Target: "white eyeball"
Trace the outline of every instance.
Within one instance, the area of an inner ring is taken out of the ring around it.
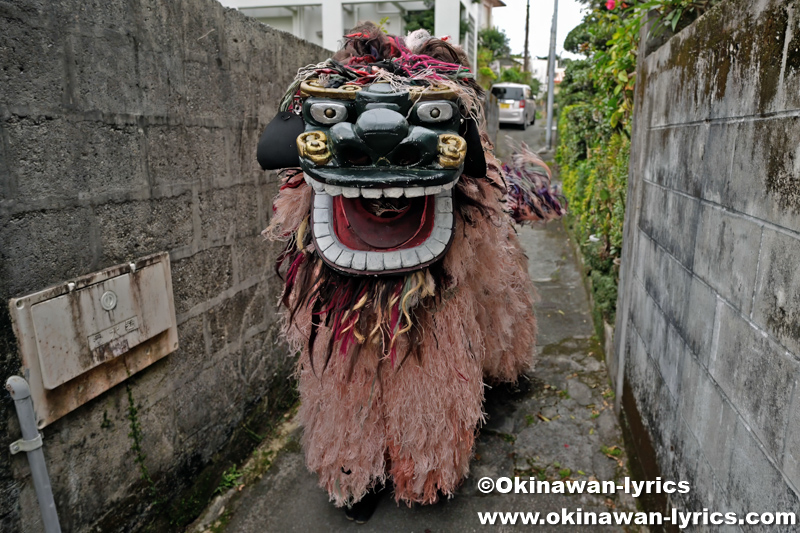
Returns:
[[[321,124],[335,124],[346,120],[348,115],[347,107],[343,104],[332,102],[322,102],[318,103],[315,103],[310,106],[309,111],[313,119]]]
[[[443,101],[439,102],[428,102],[417,105],[417,114],[420,120],[427,122],[442,122],[449,121],[453,115],[453,106],[448,102]]]

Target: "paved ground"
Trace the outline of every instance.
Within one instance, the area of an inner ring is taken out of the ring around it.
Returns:
[[[521,130],[518,126],[512,125],[501,126],[498,133],[495,145],[495,153],[501,160],[505,160],[510,154],[509,146],[506,141],[506,137],[509,137],[515,141],[521,141],[526,143],[530,148],[538,153],[545,161],[549,161],[553,159],[553,151],[546,151],[546,141],[544,120],[541,120],[541,125],[538,121],[534,126],[530,126],[525,130]],[[557,147],[557,133],[554,129],[553,134],[552,145]]]
[[[214,529],[233,533],[331,531],[373,532],[396,531],[428,533],[481,531],[477,511],[518,511],[561,512],[562,508],[590,511],[636,510],[630,496],[578,495],[482,494],[477,488],[478,478],[521,475],[553,480],[614,480],[627,475],[621,433],[613,411],[607,375],[600,348],[593,339],[588,301],[567,235],[560,222],[547,225],[521,229],[520,236],[530,260],[530,272],[541,298],[536,306],[539,325],[539,361],[536,369],[515,387],[499,387],[489,391],[485,402],[488,424],[481,429],[470,475],[453,499],[431,506],[398,507],[390,497],[384,496],[370,522],[360,526],[346,520],[343,512],[328,502],[327,494],[317,487],[315,477],[305,469],[296,430],[289,435],[289,444],[276,454],[268,471],[257,482],[250,484],[229,501],[217,503],[197,530],[206,530],[218,516],[225,518]],[[529,128],[527,132],[501,129],[499,142],[505,133],[529,143],[532,148],[543,146],[541,128]],[[540,531],[571,531],[571,526],[539,526]],[[591,531],[624,531],[616,526],[592,526]],[[496,526],[500,532],[512,526]]]

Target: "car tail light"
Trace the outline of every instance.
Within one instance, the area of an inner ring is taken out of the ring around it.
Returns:
[[[521,100],[520,102],[519,100],[519,108],[525,108],[526,102],[525,100]]]

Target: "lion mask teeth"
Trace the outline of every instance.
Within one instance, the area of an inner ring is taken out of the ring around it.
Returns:
[[[437,260],[443,256],[452,241],[454,224],[452,191],[446,190],[438,193],[430,199],[434,208],[429,232],[410,244],[385,250],[375,249],[355,249],[347,245],[343,235],[337,235],[336,213],[334,197],[323,192],[314,194],[312,214],[312,232],[317,251],[328,266],[339,271],[372,275],[387,274],[419,269]]]
[[[398,198],[402,197],[411,198],[438,194],[444,191],[449,191],[455,186],[456,181],[440,185],[421,187],[393,187],[377,188],[355,187],[348,187],[325,184],[314,179],[306,173],[304,176],[305,182],[309,185],[318,193],[324,193],[330,196],[337,196],[341,195],[347,198],[356,198],[361,197],[375,199],[383,197],[390,198]]]

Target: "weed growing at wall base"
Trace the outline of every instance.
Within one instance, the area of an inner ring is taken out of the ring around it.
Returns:
[[[222,493],[229,489],[237,487],[243,484],[242,479],[243,475],[244,475],[242,471],[238,470],[237,465],[234,465],[224,472],[219,485],[215,490],[215,494]]]
[[[146,455],[141,447],[142,441],[142,435],[141,426],[138,416],[138,409],[136,405],[130,383],[126,380],[126,388],[128,400],[128,412],[127,417],[130,423],[130,429],[129,436],[131,440],[131,451],[135,454],[134,461],[138,464],[140,472],[141,479],[147,483],[152,505],[156,507],[161,505],[165,502],[158,497],[158,492],[155,484],[145,464]]]

